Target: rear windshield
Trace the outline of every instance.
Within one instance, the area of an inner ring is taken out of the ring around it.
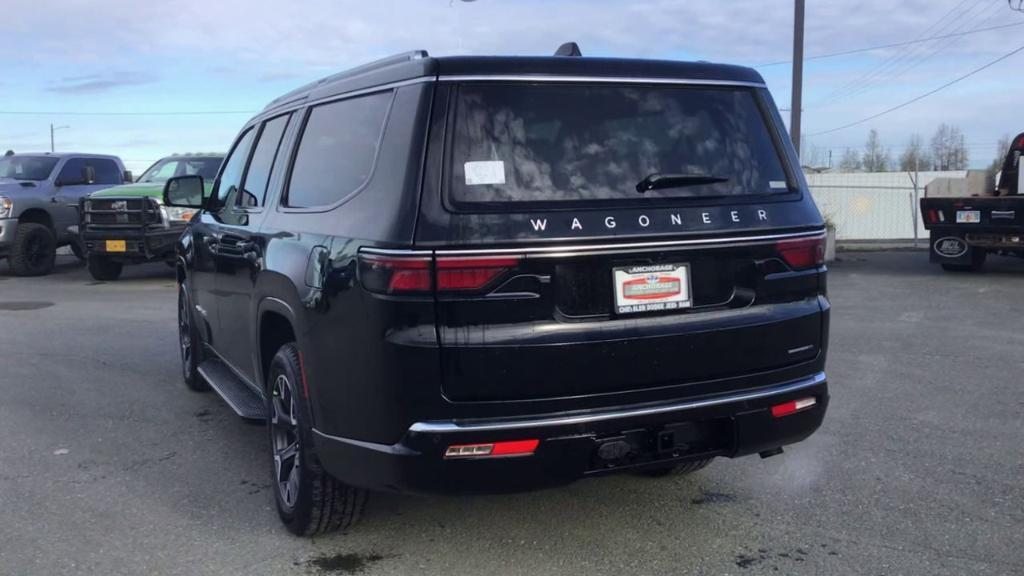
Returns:
[[[453,204],[556,203],[604,203],[637,200],[747,196],[786,193],[791,185],[754,89],[741,87],[658,86],[649,85],[477,84],[459,86],[454,102],[454,126],[448,165],[448,198]],[[638,184],[657,175],[665,176],[656,188],[639,193]]]

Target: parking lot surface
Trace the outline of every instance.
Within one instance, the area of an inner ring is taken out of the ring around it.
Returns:
[[[212,393],[189,393],[180,382],[173,273],[162,265],[129,268],[119,282],[99,283],[67,256],[51,277],[15,279],[0,262],[0,574],[531,574],[1022,574],[1024,565],[1024,261],[991,257],[984,274],[950,274],[928,264],[925,252],[847,253],[831,269],[829,280],[833,309],[829,365],[832,403],[821,431],[775,458],[721,459],[692,476],[652,479],[628,475],[583,481],[564,488],[508,496],[440,497],[374,496],[363,522],[347,534],[309,540],[292,537],[278,524],[270,490],[270,463],[262,427],[244,423]]]

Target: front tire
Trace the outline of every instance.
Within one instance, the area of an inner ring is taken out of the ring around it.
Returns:
[[[88,255],[88,268],[91,275],[95,280],[102,281],[113,281],[118,279],[122,273],[123,265],[122,263],[110,259],[95,255]]]
[[[8,258],[10,267],[16,276],[39,276],[49,274],[54,266],[56,254],[56,240],[49,228],[41,224],[25,222],[18,225],[11,252]]]
[[[273,358],[267,377],[268,436],[272,455],[272,471],[276,508],[282,521],[289,531],[297,535],[309,536],[347,529],[359,520],[367,500],[367,491],[345,485],[332,477],[322,468],[313,447],[312,431],[306,418],[306,399],[300,395],[301,369],[297,347],[291,343],[281,347]]]
[[[85,248],[81,241],[76,239],[72,241],[69,245],[73,255],[80,261],[85,261],[87,257]]]
[[[202,343],[193,319],[191,303],[186,283],[181,282],[178,288],[178,309],[179,347],[181,354],[183,377],[184,383],[188,389],[198,392],[208,390],[210,386],[198,372],[198,367],[202,358]]]

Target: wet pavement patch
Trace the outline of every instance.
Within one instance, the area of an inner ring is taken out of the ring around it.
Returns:
[[[710,504],[730,503],[735,501],[736,497],[732,494],[710,491],[702,489],[702,495],[692,499],[691,503],[695,505]]]
[[[26,311],[42,309],[54,306],[54,302],[40,301],[17,301],[13,302],[0,302],[0,311]]]
[[[382,555],[374,553],[367,554],[349,553],[330,555],[321,556],[311,559],[308,564],[318,569],[321,573],[338,574],[357,574],[363,571],[370,565],[383,559]]]

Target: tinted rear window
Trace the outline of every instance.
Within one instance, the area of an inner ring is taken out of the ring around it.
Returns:
[[[448,161],[448,195],[453,204],[552,203],[606,202],[694,197],[782,194],[789,190],[787,175],[754,89],[738,87],[478,84],[460,86],[454,101],[454,128]],[[636,184],[651,174],[719,177],[725,182],[658,189],[639,194]]]
[[[383,126],[392,97],[392,92],[383,92],[315,106],[311,109],[295,158],[287,198],[287,205],[293,207],[322,207],[334,204],[362,187],[368,180],[372,171]]]

